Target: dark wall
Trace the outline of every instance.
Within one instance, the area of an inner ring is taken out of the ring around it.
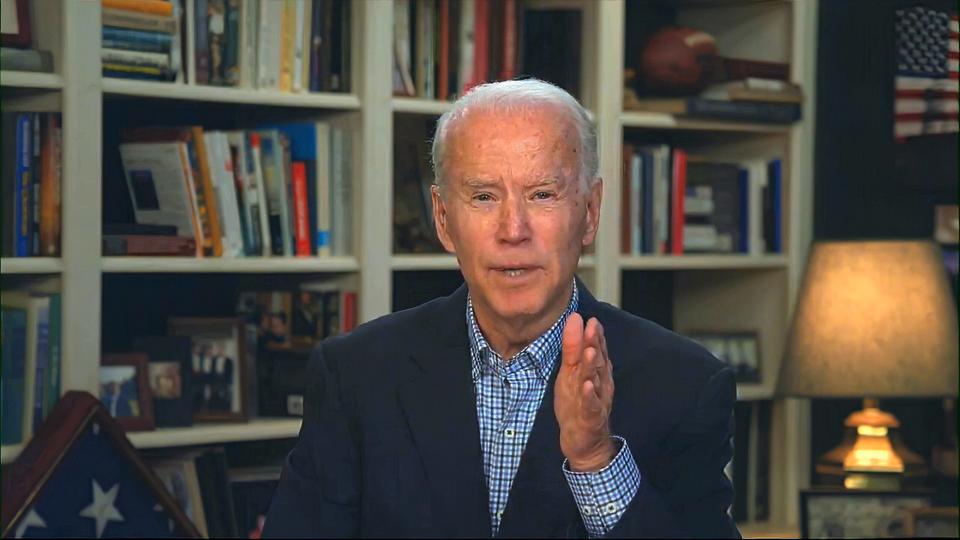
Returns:
[[[957,202],[957,136],[927,136],[896,144],[892,136],[895,64],[894,9],[900,6],[924,5],[956,10],[956,2],[933,0],[822,0],[819,5],[819,24],[817,66],[817,105],[815,159],[815,239],[862,238],[912,238],[933,236],[933,205]]]

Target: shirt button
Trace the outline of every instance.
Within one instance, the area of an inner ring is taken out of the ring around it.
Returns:
[[[515,437],[514,436],[516,431],[512,428],[508,428],[504,430],[504,435],[509,438]]]
[[[584,507],[583,512],[584,510],[584,514],[588,515],[592,515],[593,514],[593,510],[592,507],[586,506],[588,507]]]
[[[608,515],[616,512],[618,508],[617,504],[613,502],[609,503],[605,506],[605,510]]]

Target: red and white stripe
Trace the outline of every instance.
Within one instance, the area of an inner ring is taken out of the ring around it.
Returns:
[[[958,64],[960,64],[960,47],[958,37],[960,33],[957,16],[953,14],[949,23],[948,78],[896,77],[895,122],[895,137],[899,139],[907,137],[929,134],[959,132],[960,128],[958,124],[958,92],[960,85],[958,74]]]

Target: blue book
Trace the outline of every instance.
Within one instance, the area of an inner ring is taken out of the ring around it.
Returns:
[[[102,47],[140,51],[157,52],[165,53],[170,51],[172,41],[171,34],[140,30],[136,30],[106,26],[102,27]]]
[[[16,229],[15,256],[20,257],[29,256],[31,243],[30,225],[32,221],[31,214],[31,179],[33,154],[32,149],[32,136],[31,117],[30,113],[22,113],[17,117],[16,126],[16,147],[17,153],[15,179],[15,219]]]
[[[642,157],[643,168],[641,172],[641,190],[642,194],[641,207],[642,208],[641,223],[642,234],[641,241],[641,253],[650,254],[654,253],[654,238],[655,234],[654,227],[654,200],[653,193],[654,171],[653,173],[654,158],[653,154],[649,152],[641,152]]]
[[[49,348],[48,379],[42,416],[46,417],[59,401],[60,387],[61,357],[61,293],[54,293],[50,295],[49,316]]]
[[[32,430],[35,433],[42,422],[44,415],[45,392],[48,382],[49,354],[49,333],[50,311],[49,302],[45,302],[38,310],[37,320],[36,347],[36,358],[33,403],[28,405],[33,407]]]
[[[27,317],[26,310],[22,309],[3,307],[2,312],[2,368],[2,380],[0,386],[2,408],[0,430],[0,443],[5,445],[21,443],[23,439],[23,429],[25,386],[26,336]]]
[[[776,159],[769,162],[768,167],[768,184],[765,199],[769,207],[765,213],[765,225],[764,229],[766,244],[771,253],[782,253],[782,163],[780,159]]]
[[[745,254],[750,254],[750,207],[749,203],[750,183],[750,178],[748,169],[744,168],[740,168],[739,177],[739,194],[740,198],[739,213],[739,233],[740,239],[738,251]]]

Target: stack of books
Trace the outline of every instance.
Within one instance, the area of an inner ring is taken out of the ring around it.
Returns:
[[[101,56],[103,75],[113,77],[168,81],[176,78],[181,69],[180,38],[179,21],[174,2],[166,0],[102,0],[102,41]]]
[[[336,256],[352,253],[352,211],[353,131],[324,122],[303,122],[264,126],[258,130],[208,131],[199,126],[138,128],[123,132],[120,153],[137,224],[169,227],[181,241],[169,242],[169,255],[183,255],[190,240],[197,257]]]

